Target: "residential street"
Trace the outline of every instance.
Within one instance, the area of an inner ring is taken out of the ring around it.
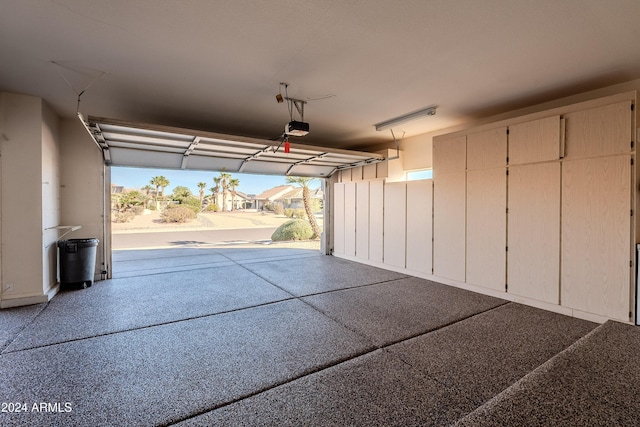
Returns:
[[[269,227],[267,228],[247,228],[243,229],[203,230],[202,229],[194,230],[189,229],[170,231],[163,231],[159,230],[140,232],[131,232],[112,235],[112,245],[114,250],[124,249],[152,248],[177,246],[188,244],[221,244],[239,242],[252,242],[264,240],[269,240],[277,227]]]
[[[279,226],[290,219],[282,215],[251,211],[242,211],[210,213],[199,213],[197,219],[186,223],[165,223],[161,222],[159,213],[154,210],[145,214],[136,216],[132,221],[124,223],[112,223],[112,246],[113,250],[148,248],[173,247],[182,245],[209,244],[221,245],[268,241]],[[318,222],[322,227],[322,218],[318,217]]]

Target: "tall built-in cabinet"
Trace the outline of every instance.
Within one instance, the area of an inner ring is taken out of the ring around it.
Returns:
[[[458,136],[433,142],[433,178],[434,182],[433,199],[433,275],[463,282],[465,278],[466,224],[466,136]]]
[[[461,285],[514,300],[588,318],[607,318],[630,322],[635,303],[634,263],[636,183],[634,165],[635,91],[607,98],[555,109],[434,138],[433,145],[433,180],[391,183],[380,180],[335,183],[334,204],[336,212],[334,253],[451,284]]]
[[[506,213],[507,173],[506,169],[507,157],[507,130],[505,126],[490,130],[467,134],[467,154],[466,191],[467,204],[466,221],[466,282],[497,290],[505,289],[506,245]]]

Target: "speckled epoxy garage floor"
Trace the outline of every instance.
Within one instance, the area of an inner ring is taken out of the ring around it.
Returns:
[[[48,304],[0,311],[0,393],[5,411],[0,413],[0,425],[120,426],[183,425],[452,425],[550,425],[576,411],[592,396],[607,398],[592,405],[586,421],[640,420],[640,406],[631,402],[636,390],[628,385],[640,371],[640,337],[635,327],[609,322],[603,326],[384,270],[301,249],[269,248],[264,249],[215,247],[115,252],[114,277],[85,290],[62,292]]]

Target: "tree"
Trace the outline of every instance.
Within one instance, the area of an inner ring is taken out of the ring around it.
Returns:
[[[234,209],[235,205],[236,196],[237,194],[236,189],[239,185],[240,184],[239,179],[235,178],[231,178],[229,181],[228,185],[231,191],[232,197],[232,210]]]
[[[164,200],[165,194],[165,187],[167,187],[170,183],[170,182],[166,177],[162,176],[159,177],[160,179],[161,195]]]
[[[185,200],[191,196],[192,196],[192,193],[190,189],[184,186],[178,186],[173,189],[172,196],[171,195],[172,200],[176,201],[182,204]]]
[[[219,177],[220,179],[220,184],[222,191],[222,196],[223,194],[221,207],[222,211],[225,211],[226,203],[226,198],[229,187],[229,181],[232,177],[231,178],[231,174],[225,172],[221,172]]]
[[[207,185],[205,182],[198,182],[197,185],[199,189],[199,194],[201,207],[203,205],[204,195],[205,189]]]
[[[303,191],[303,201],[305,210],[310,224],[313,230],[314,236],[311,238],[319,238],[321,233],[320,229],[317,223],[315,216],[312,211],[309,184],[315,180],[315,178],[307,177],[301,177],[287,176],[287,182],[298,185],[302,187]]]
[[[215,186],[211,188],[213,199],[213,203],[217,205],[218,205],[217,195],[218,196],[220,189],[220,187],[221,177],[214,177],[213,180],[215,184]]]
[[[159,190],[161,187],[161,191],[160,193],[163,199],[164,197],[164,193],[165,187],[167,187],[170,183],[170,182],[166,177],[162,176],[156,176],[151,179],[150,184],[155,186],[156,190],[156,201],[158,198]]]
[[[161,185],[161,177],[159,176],[155,176],[157,177],[152,177],[151,181],[150,179],[150,184],[154,186],[155,186],[155,198],[157,202],[159,192],[159,188]]]

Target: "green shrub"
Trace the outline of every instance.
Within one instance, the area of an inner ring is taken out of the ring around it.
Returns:
[[[308,221],[297,219],[293,219],[284,223],[275,231],[271,237],[272,241],[308,240],[311,239],[313,235],[313,231]]]
[[[284,210],[284,215],[289,218],[293,218],[295,210],[291,208],[287,208],[285,209]]]
[[[169,206],[162,212],[161,217],[161,221],[168,223],[182,223],[190,221],[196,218],[197,215],[195,211],[188,206],[184,205]]]
[[[298,219],[305,219],[306,217],[306,211],[303,209],[296,209],[294,212],[293,216]]]
[[[220,209],[218,205],[214,203],[209,203],[211,204],[207,205],[206,210],[208,212],[218,212]]]
[[[284,210],[283,206],[279,203],[275,203],[274,202],[272,211],[276,214],[278,215],[282,215],[284,214]]]

